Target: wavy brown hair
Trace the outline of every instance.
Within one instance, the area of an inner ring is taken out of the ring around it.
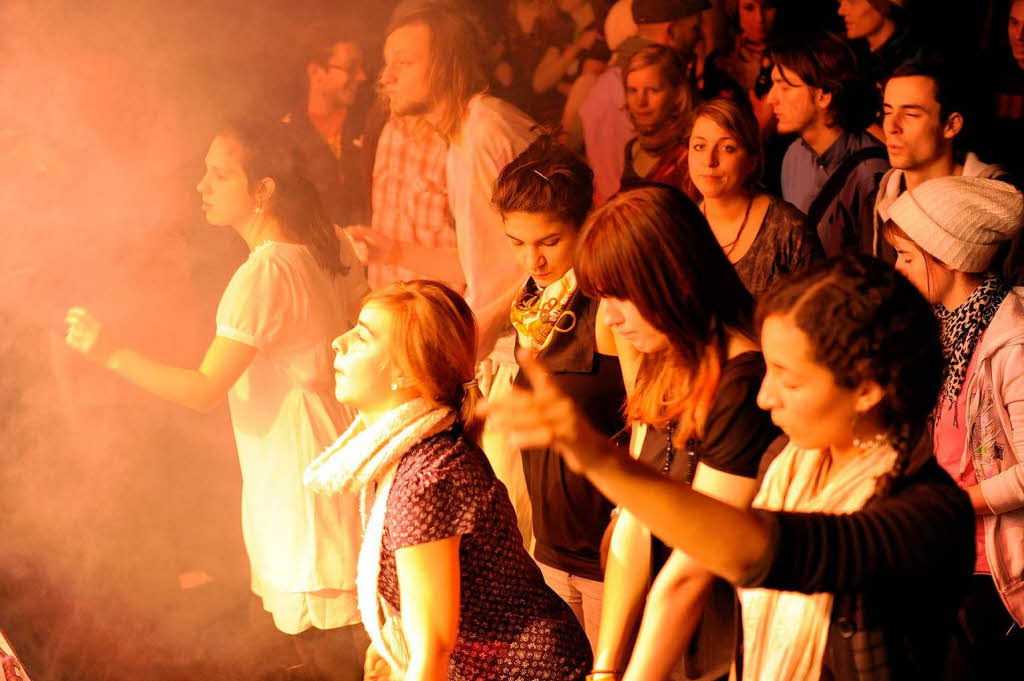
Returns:
[[[371,304],[389,310],[393,324],[389,339],[393,354],[392,359],[403,374],[415,381],[422,396],[433,404],[453,409],[468,438],[478,441],[482,424],[475,414],[476,405],[482,394],[475,385],[467,386],[475,377],[477,330],[475,318],[467,303],[458,293],[441,283],[427,280],[413,280],[394,283],[373,292],[364,300],[364,307]]]
[[[619,192],[591,214],[577,239],[576,270],[581,290],[593,297],[624,299],[633,303],[645,320],[669,338],[669,348],[642,357],[635,388],[626,405],[629,422],[645,422],[662,429],[675,422],[674,442],[682,446],[689,437],[702,435],[704,423],[726,359],[730,332],[752,338],[752,299],[723,252],[700,211],[681,191],[665,185],[649,184]]]

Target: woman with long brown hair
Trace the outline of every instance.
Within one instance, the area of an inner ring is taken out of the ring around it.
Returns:
[[[420,280],[393,284],[368,296],[353,330],[335,340],[338,400],[360,412],[355,422],[305,473],[306,484],[320,492],[360,493],[365,522],[357,579],[360,609],[372,642],[366,669],[386,669],[377,677],[409,680],[579,681],[592,658],[586,636],[569,607],[550,589],[524,547],[509,497],[476,442],[481,427],[473,412],[480,395],[474,376],[477,341],[476,323],[467,303],[456,293],[441,283]]]
[[[649,467],[741,508],[753,499],[757,462],[778,433],[754,400],[766,367],[752,335],[752,300],[694,204],[678,190],[659,184],[622,191],[591,214],[578,239],[576,265],[581,291],[602,299],[607,324],[642,354],[633,393],[628,397],[627,416],[642,444],[639,459]],[[667,679],[692,641],[701,654],[686,657],[690,669],[706,673],[727,671],[731,647],[731,593],[724,583],[713,584],[713,576],[684,553],[671,551],[629,512],[623,510],[614,529],[605,577],[602,616],[593,679]],[[635,648],[630,649],[631,631],[643,613]],[[693,641],[699,624],[702,636]]]
[[[639,50],[628,59],[623,67],[626,108],[637,135],[625,145],[625,165],[621,181],[623,189],[643,181],[667,184],[681,190],[694,200],[699,199],[699,194],[690,179],[687,159],[688,149],[687,142],[695,98],[684,63],[671,48],[660,45],[650,45]]]
[[[696,109],[690,138],[688,159],[690,178],[703,197],[699,205],[721,247],[751,294],[757,297],[766,291],[778,276],[795,272],[825,257],[817,233],[806,226],[805,216],[793,205],[766,192],[761,182],[763,158],[756,119],[748,104],[725,98],[716,98],[702,104]]]
[[[359,541],[359,519],[354,497],[318,498],[302,486],[301,470],[351,422],[351,414],[331,399],[330,338],[354,323],[360,297],[369,290],[350,244],[337,238],[313,185],[304,177],[293,147],[277,122],[243,122],[230,126],[214,138],[205,159],[206,170],[197,187],[207,222],[214,226],[231,228],[247,243],[250,253],[227,285],[216,314],[216,334],[198,368],[168,366],[127,346],[83,308],[69,310],[67,342],[72,348],[143,389],[169,401],[199,411],[209,411],[227,396],[242,474],[242,529],[251,567],[251,587],[279,630],[291,636],[302,655],[330,655],[330,663],[317,671],[326,678],[352,679],[358,676],[365,639],[359,630],[354,587],[355,565],[352,559]]]

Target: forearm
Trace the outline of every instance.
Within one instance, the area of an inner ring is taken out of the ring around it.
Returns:
[[[451,651],[442,645],[429,645],[418,650],[411,651],[410,663],[404,681],[446,681],[449,677],[450,657]]]
[[[457,249],[453,247],[430,247],[401,241],[396,247],[397,253],[393,264],[413,271],[421,275],[425,278],[435,279],[457,285],[465,285],[465,277],[460,263]]]
[[[130,348],[122,347],[113,351],[104,363],[107,368],[144,390],[161,398],[197,411],[208,411],[217,405],[224,396],[224,392],[214,385],[206,375],[195,369],[188,369],[170,366],[148,358]]]
[[[741,579],[769,548],[769,531],[755,515],[694,491],[687,484],[671,480],[615,450],[585,471],[587,477],[613,502],[627,509],[654,534],[673,547],[680,548],[710,571],[734,583]],[[700,518],[700,522],[681,522],[680,518]]]
[[[605,574],[599,639],[596,648],[594,670],[624,670],[629,658],[631,643],[636,624],[641,615],[650,576],[650,535],[626,512],[622,512],[612,538]]]
[[[535,92],[539,94],[547,91],[556,86],[565,74],[573,61],[578,57],[579,51],[575,46],[571,45],[554,58],[542,60],[534,72],[532,85]]]
[[[693,576],[680,580],[673,580],[667,585],[659,577],[649,592],[637,641],[623,681],[658,681],[669,678],[689,644],[698,624],[712,579],[710,575]],[[672,636],[664,636],[665,631],[673,632]]]

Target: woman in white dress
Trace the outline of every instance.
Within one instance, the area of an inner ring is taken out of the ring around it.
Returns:
[[[217,312],[215,336],[198,368],[178,368],[149,358],[124,345],[83,308],[72,308],[68,314],[67,345],[149,392],[186,407],[206,412],[228,396],[243,480],[242,507],[243,534],[251,566],[252,588],[280,631],[293,635],[309,666],[327,666],[321,676],[334,679],[361,678],[361,662],[365,645],[357,609],[354,580],[361,522],[354,497],[314,495],[302,486],[302,470],[350,424],[352,416],[334,400],[331,339],[352,327],[368,286],[348,240],[339,240],[313,187],[301,174],[293,150],[277,128],[237,124],[214,138],[207,154],[205,174],[197,186],[208,223],[232,228],[246,241],[250,254],[228,283]],[[324,665],[317,664],[321,649],[331,650],[335,659]],[[351,650],[351,664],[336,657]]]

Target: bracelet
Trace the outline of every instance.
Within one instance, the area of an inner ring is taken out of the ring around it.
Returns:
[[[617,681],[621,676],[621,672],[613,670],[594,670],[585,677],[585,681]]]

